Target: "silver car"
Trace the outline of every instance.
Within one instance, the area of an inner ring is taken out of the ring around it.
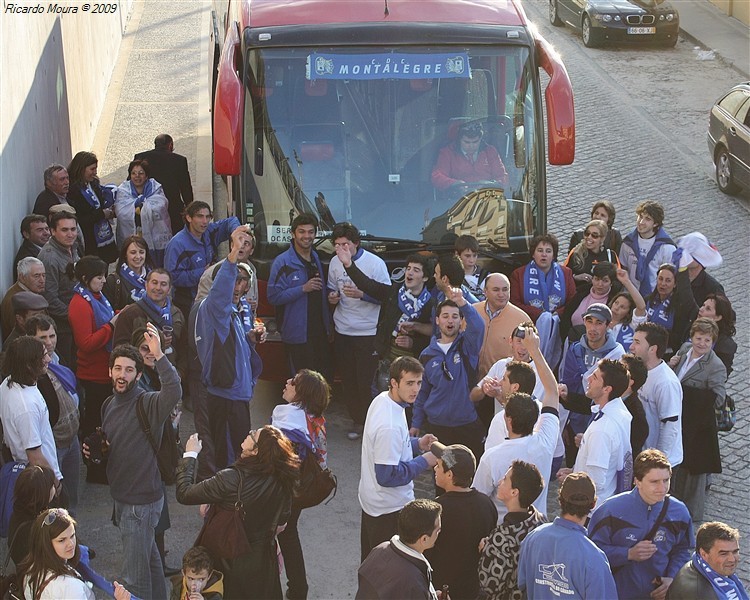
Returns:
[[[750,81],[735,86],[713,105],[711,110],[707,142],[714,161],[717,185],[723,193],[733,195],[739,193],[741,189],[750,190]]]

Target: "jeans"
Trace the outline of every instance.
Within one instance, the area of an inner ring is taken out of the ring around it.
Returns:
[[[70,444],[67,448],[56,447],[58,465],[63,476],[63,486],[68,497],[68,511],[75,517],[78,504],[78,490],[80,478],[81,454],[80,443],[77,436],[74,436]]]
[[[166,600],[167,592],[161,560],[155,540],[154,532],[159,519],[164,501],[163,497],[151,504],[139,505],[126,504],[115,500],[115,525],[119,527],[123,545],[123,564],[120,581],[133,595],[143,599]]]

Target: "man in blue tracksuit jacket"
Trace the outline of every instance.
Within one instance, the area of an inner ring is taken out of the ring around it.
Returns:
[[[436,311],[436,323],[439,329],[439,336],[433,336],[429,346],[420,354],[420,360],[425,368],[422,387],[415,403],[411,434],[416,436],[421,428],[433,434],[445,445],[462,444],[471,449],[478,461],[483,451],[482,442],[486,432],[469,397],[470,391],[476,384],[479,355],[484,335],[484,321],[463,295],[460,288],[451,288],[449,300],[445,300],[438,305]],[[465,332],[460,331],[462,316],[466,323]]]
[[[672,580],[680,569],[691,557],[691,549],[695,545],[690,514],[685,504],[673,497],[667,496],[671,474],[671,467],[665,455],[658,450],[649,449],[640,453],[634,462],[633,468],[636,486],[632,491],[619,494],[605,501],[592,515],[588,528],[589,536],[606,554],[613,570],[618,593],[620,600],[636,599],[661,600],[665,597]],[[662,517],[665,501],[667,505]]]
[[[248,235],[248,226],[238,226],[232,233],[232,249],[216,275],[209,294],[198,306],[195,328],[195,339],[197,351],[202,367],[201,379],[207,390],[206,404],[210,431],[215,450],[216,468],[220,469],[231,463],[240,453],[240,445],[250,430],[249,403],[262,368],[262,362],[254,347],[257,335],[262,341],[263,327],[255,328],[253,314],[245,295],[249,286],[250,268],[243,263],[238,263],[238,254]],[[227,448],[227,432],[232,446]]]
[[[167,245],[165,252],[164,267],[171,274],[174,293],[173,303],[182,311],[185,316],[189,315],[191,307],[196,295],[200,278],[204,271],[214,260],[219,244],[229,239],[233,230],[240,226],[239,220],[234,216],[215,222],[211,222],[212,214],[208,204],[201,201],[193,201],[185,209],[184,217],[186,224],[182,230],[176,233]]]
[[[328,342],[331,331],[331,320],[326,295],[322,265],[318,255],[313,248],[318,222],[314,215],[302,213],[292,221],[291,230],[292,239],[289,249],[276,257],[271,268],[267,290],[268,302],[277,307],[278,326],[290,360],[293,374],[304,368],[318,371],[331,381],[330,347]]]
[[[528,600],[558,600],[562,598],[570,600],[617,600],[615,584],[605,553],[587,538],[584,524],[590,511],[596,503],[596,491],[593,481],[586,473],[576,472],[568,475],[561,485],[559,496],[561,515],[555,518],[554,522],[542,525],[531,531],[521,543],[517,578],[518,586]]]

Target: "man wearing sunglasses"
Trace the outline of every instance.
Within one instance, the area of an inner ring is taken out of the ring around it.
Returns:
[[[472,305],[467,302],[460,288],[451,288],[448,299],[439,304],[436,311],[436,323],[440,334],[433,336],[429,346],[420,354],[420,360],[425,367],[423,384],[415,404],[411,435],[417,435],[420,429],[433,433],[446,445],[461,444],[467,446],[478,459],[483,452],[482,441],[486,431],[478,417],[474,404],[470,399],[470,390],[476,385],[479,354],[484,339],[484,322]],[[461,331],[462,317],[466,323],[465,331]]]

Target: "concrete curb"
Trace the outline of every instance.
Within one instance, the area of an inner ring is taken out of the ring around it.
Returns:
[[[691,43],[701,47],[703,49],[712,51],[721,62],[737,71],[745,80],[750,80],[750,66],[746,66],[746,70],[737,65],[734,60],[728,58],[681,27],[679,31],[681,36]]]

